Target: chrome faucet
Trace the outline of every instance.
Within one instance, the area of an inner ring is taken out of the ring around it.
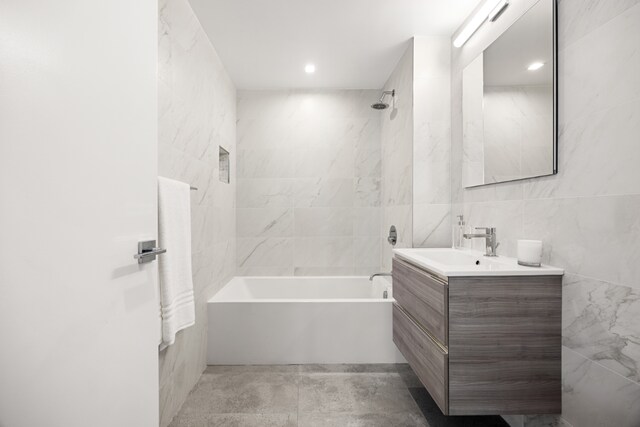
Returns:
[[[392,275],[392,273],[389,273],[383,272],[381,273],[376,273],[372,275],[369,277],[369,281],[373,281],[373,279],[377,276],[387,276],[391,277]]]
[[[479,238],[485,238],[486,246],[486,251],[485,256],[490,257],[497,257],[496,250],[499,245],[496,240],[496,227],[475,227],[476,230],[485,230],[485,233],[481,233],[469,234],[466,233],[462,236],[466,239]]]

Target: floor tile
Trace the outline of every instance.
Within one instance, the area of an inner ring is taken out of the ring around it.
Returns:
[[[205,371],[169,427],[295,427],[509,427],[500,416],[461,417],[444,416],[408,364],[362,364],[322,365],[303,365],[208,366]]]
[[[211,427],[216,426],[223,427],[293,427],[297,426],[297,414],[221,414],[219,415],[211,415],[207,418],[210,424],[206,427]]]
[[[307,366],[305,365],[219,365],[211,366],[211,365],[206,368],[203,375],[219,374],[240,373],[298,373],[300,369],[300,366]]]
[[[300,373],[394,373],[398,372],[398,367],[404,365],[392,364],[308,364],[304,365],[298,365]]]
[[[293,427],[297,426],[297,414],[212,414],[210,415],[201,415],[189,416],[181,415],[176,417],[169,427]]]
[[[338,426],[345,427],[428,427],[425,418],[418,412],[411,412],[407,413],[381,414],[324,414],[320,413],[310,414],[301,414],[298,423],[298,427],[334,427]]]
[[[232,372],[227,374],[217,374],[205,373],[199,382],[192,391],[181,409],[181,413],[194,414],[258,413],[290,413],[297,412],[298,387],[297,374],[279,373],[239,372]]]
[[[327,374],[301,374],[299,397],[299,413],[319,412],[326,413],[334,412],[357,413],[390,413],[415,410],[416,405],[404,383],[397,373],[335,374],[331,373]]]

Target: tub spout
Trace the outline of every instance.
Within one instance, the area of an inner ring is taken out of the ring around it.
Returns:
[[[369,277],[369,281],[373,281],[373,279],[377,276],[387,276],[391,277],[392,275],[392,273],[380,272],[382,273],[377,273],[373,274]]]

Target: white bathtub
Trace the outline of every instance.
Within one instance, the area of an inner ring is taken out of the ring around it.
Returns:
[[[208,364],[269,364],[346,363],[399,363],[405,361],[392,341],[392,299],[390,281],[377,277],[372,284],[367,277],[235,277],[224,288],[208,301]],[[389,293],[387,300],[382,297],[386,289]]]

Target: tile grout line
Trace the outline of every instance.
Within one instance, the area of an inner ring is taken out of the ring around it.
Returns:
[[[597,361],[592,359],[577,351],[565,345],[561,346],[565,348],[575,354],[591,363],[595,364],[600,367],[609,372],[609,373],[621,378],[626,381],[639,387],[640,387],[640,383],[637,382],[626,377],[606,366],[601,364]]]
[[[580,36],[574,40],[564,45],[562,48],[558,47],[558,53],[565,51],[592,34],[603,27],[607,25],[612,21],[618,18],[622,15],[630,12],[628,11],[632,10],[639,5],[636,4],[625,9],[616,14]],[[558,9],[558,15],[561,13]]]
[[[592,280],[593,281],[598,282],[602,284],[614,286],[623,287],[635,291],[640,292],[640,288],[621,283],[607,280],[594,277],[574,272],[570,272],[565,269],[565,276],[568,274],[574,276],[576,276],[582,279]],[[573,283],[565,284],[563,281],[563,286],[573,284]]]
[[[640,196],[640,193],[636,192],[630,193],[617,193],[605,194],[583,195],[562,195],[543,197],[529,197],[487,200],[473,201],[468,201],[456,204],[482,204],[495,203],[518,202],[533,202],[538,201],[561,200],[590,199],[609,198],[636,197]],[[558,177],[558,175],[549,175],[552,176]]]
[[[298,367],[297,378],[297,404],[296,411],[297,409],[296,416],[296,426],[299,426],[300,420],[300,383],[302,379],[301,373],[300,371],[300,367]]]

